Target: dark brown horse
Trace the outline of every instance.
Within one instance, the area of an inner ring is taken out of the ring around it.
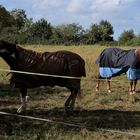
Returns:
[[[73,109],[76,97],[79,92],[80,94],[80,85],[81,77],[86,75],[85,72],[85,63],[84,61],[79,55],[72,52],[66,51],[49,52],[45,52],[43,53],[25,49],[15,44],[12,44],[4,41],[0,41],[0,55],[10,67],[11,70],[21,71],[28,72],[38,73],[54,75],[71,77],[70,78],[52,77],[35,75],[31,75],[16,73],[12,73],[12,76],[10,80],[11,82],[15,87],[20,89],[21,97],[21,105],[19,109],[18,110],[19,113],[26,109],[26,103],[27,89],[29,88],[33,88],[41,86],[50,86],[52,87],[56,85],[63,87],[65,87],[69,89],[71,93],[65,103],[65,108],[67,112],[67,109]],[[73,77],[75,77],[77,78],[72,78]]]
[[[119,74],[125,73],[127,74],[127,78],[131,81],[130,82],[128,89],[130,94],[135,94],[136,86],[138,78],[139,80],[140,78],[140,49],[124,50],[123,50],[119,48],[107,48],[102,51],[97,60],[96,63],[99,64],[99,74],[96,85],[96,91],[100,90],[99,89],[100,81],[100,79],[106,79],[107,83],[107,89],[110,94],[111,90],[110,81],[111,77],[121,75]]]

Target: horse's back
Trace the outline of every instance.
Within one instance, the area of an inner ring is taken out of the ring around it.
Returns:
[[[66,51],[49,52],[39,53],[26,50],[19,52],[18,56],[20,56],[19,59],[17,57],[17,64],[18,68],[16,69],[29,72],[39,73],[48,74],[51,76],[45,76],[29,75],[25,75],[13,74],[11,81],[13,81],[13,83],[16,83],[17,87],[23,86],[24,85],[27,87],[35,87],[43,85],[46,86],[52,86],[57,85],[64,86],[69,87],[67,86],[74,87],[78,87],[78,89],[80,85],[80,81],[78,81],[74,80],[74,78],[70,80],[69,78],[61,78],[57,77],[57,75],[59,76],[78,77],[85,76],[85,63],[83,59],[77,54],[72,52]],[[55,76],[56,74],[56,78]]]

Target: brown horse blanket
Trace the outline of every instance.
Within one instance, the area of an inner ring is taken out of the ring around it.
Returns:
[[[16,49],[15,58],[16,56],[16,64],[14,70],[18,70],[21,71],[38,73],[64,76],[77,77],[85,76],[85,67],[84,69],[85,64],[84,60],[78,55],[72,52],[67,51],[47,52],[42,53],[40,52],[36,52],[31,50],[27,50],[17,46]],[[13,73],[11,79],[11,83],[15,85],[15,87],[21,88],[20,87],[32,88],[40,86],[56,86],[54,85],[79,88],[80,86],[78,81],[77,83],[77,79],[72,79],[53,77],[41,76],[33,75],[29,75],[23,74]]]

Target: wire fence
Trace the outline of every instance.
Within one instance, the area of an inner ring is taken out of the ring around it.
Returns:
[[[12,70],[6,69],[1,69],[0,67],[0,71],[4,72],[15,73],[23,74],[30,75],[42,76],[51,77],[58,78],[73,79],[82,79],[80,78],[84,79],[87,79],[87,77],[80,77],[68,76],[58,75],[48,74],[38,73],[23,71]],[[123,81],[118,79],[116,80],[110,78],[106,78],[100,79],[96,77],[97,78],[93,78],[92,81],[96,81],[98,80],[105,81],[109,81],[116,82]]]
[[[0,111],[0,114],[3,115],[7,115],[13,117],[25,118],[26,119],[34,120],[46,122],[59,124],[62,125],[66,125],[71,127],[84,128],[91,129],[93,130],[106,132],[117,133],[126,135],[135,136],[140,136],[140,133],[136,133],[124,131],[116,130],[109,129],[103,128],[96,128],[88,127],[83,125],[71,123],[59,121],[56,121],[48,119],[41,118],[29,116],[22,115],[9,113]],[[81,77],[76,77],[66,76],[54,75],[48,74],[36,73],[30,72],[20,71],[12,70],[4,69],[0,69],[0,71],[7,72],[9,72],[23,74],[31,75],[42,76],[54,77],[61,78],[76,79],[81,79]],[[110,79],[99,79],[105,81]],[[122,81],[120,80],[109,80],[112,81]],[[96,79],[91,79],[94,80],[98,80],[98,78],[94,78]],[[86,79],[86,77],[83,77],[83,79]]]
[[[72,127],[81,128],[91,129],[96,131],[100,131],[107,132],[116,133],[125,135],[134,136],[140,136],[140,133],[137,133],[125,131],[115,130],[104,128],[96,128],[88,127],[83,125],[71,123],[60,121],[56,121],[48,119],[41,118],[29,116],[14,114],[5,112],[1,112],[0,110],[0,114],[2,115],[6,115],[8,116],[22,118],[27,119],[40,121],[52,123],[63,125]]]

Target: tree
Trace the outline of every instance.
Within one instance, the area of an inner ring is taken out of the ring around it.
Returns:
[[[27,19],[23,22],[25,22],[24,25],[19,32],[18,38],[18,42],[23,43],[31,43],[32,41],[32,39],[30,30],[31,26],[32,28],[33,22],[31,18],[29,19]]]
[[[25,13],[25,10],[21,9],[15,9],[11,11],[10,14],[12,15],[16,22],[17,31],[20,31],[24,25],[26,20],[27,20],[27,17]]]
[[[129,41],[135,37],[134,31],[131,29],[129,30],[124,30],[122,34],[120,35],[119,40],[120,43],[125,43]]]
[[[113,41],[113,37],[112,36],[114,33],[112,25],[106,20],[101,20],[99,24],[99,27],[101,36],[101,40],[104,41]]]
[[[6,40],[14,43],[16,39],[15,32],[15,22],[14,18],[10,15],[10,11],[9,13],[1,4],[0,7],[0,39],[2,40]]]
[[[135,46],[140,46],[140,35],[137,35],[129,41],[128,41],[124,44],[128,45]]]
[[[30,28],[30,34],[31,38],[41,40],[39,41],[43,41],[49,39],[50,39],[50,38],[52,34],[52,29],[51,24],[47,22],[48,21],[43,18],[38,21],[32,24],[32,26]]]
[[[89,31],[88,29],[85,35],[87,39],[87,42],[85,43],[89,44],[93,44],[97,43],[101,41],[113,41],[113,37],[112,36],[114,32],[113,29],[112,25],[107,21],[101,20],[98,26],[98,24],[94,24],[90,27]]]
[[[4,29],[3,28],[7,27],[11,27],[15,24],[15,20],[14,19],[6,9],[1,5],[0,6],[0,31]]]
[[[74,23],[70,24],[64,24],[56,26],[53,30],[53,38],[56,40],[61,40],[63,42],[79,42],[82,35],[83,35],[84,31],[83,27],[77,23]]]
[[[90,29],[86,31],[85,35],[87,39],[87,42],[85,43],[90,44],[94,44],[100,41],[101,41],[101,32],[99,26],[100,25],[94,24],[90,27]]]

